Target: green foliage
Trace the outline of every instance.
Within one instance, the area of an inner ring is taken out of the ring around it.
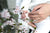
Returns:
[[[3,30],[4,33],[15,33],[15,26],[14,29],[10,29],[14,27],[10,25],[6,25]]]
[[[9,12],[11,16],[11,18],[15,19],[17,23],[18,21],[18,14],[14,14],[13,12],[9,11]]]
[[[22,30],[18,30],[18,33],[21,32],[22,32]]]
[[[27,17],[26,20],[29,20]]]
[[[33,28],[36,30],[36,27]]]
[[[0,23],[0,27],[2,24],[3,23]]]
[[[12,17],[14,14],[14,13],[10,11],[8,11]]]
[[[19,23],[19,25],[22,25],[22,23]]]
[[[30,20],[30,22],[33,22],[35,20]]]
[[[2,32],[2,28],[0,28],[0,33]]]
[[[7,19],[0,16],[0,20],[2,20],[0,22],[4,23],[6,21],[11,19]]]
[[[17,28],[18,26],[17,25],[18,23],[17,24],[15,23],[15,24],[13,24],[14,26],[11,26],[11,25],[6,25],[6,26],[5,25],[3,29],[1,29],[1,25],[3,25],[4,22],[8,21],[8,20],[11,20],[12,17],[15,21],[18,22],[18,14],[15,14],[12,12],[11,11],[8,11],[10,13],[11,17],[9,19],[7,19],[0,16],[0,33],[3,31],[3,33],[15,33],[15,30],[19,28]],[[14,27],[14,29],[12,29]],[[1,22],[3,22],[1,23]],[[20,25],[22,25],[20,24]],[[15,26],[16,26],[16,27]]]
[[[24,9],[24,5],[23,7],[20,9]]]
[[[17,20],[15,21],[18,22],[18,14],[14,14],[13,17],[13,19]]]

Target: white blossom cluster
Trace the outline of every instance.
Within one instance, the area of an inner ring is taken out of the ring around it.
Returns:
[[[8,9],[3,9],[3,11],[1,13],[1,17],[7,19],[9,19],[11,15],[10,14],[8,11]],[[7,21],[1,26],[2,28],[7,25],[12,25],[13,27],[13,23],[14,25],[16,21],[12,18],[10,18],[12,19]]]
[[[3,9],[3,12],[1,12],[1,17],[6,18],[10,18],[11,15],[9,14],[8,9]]]

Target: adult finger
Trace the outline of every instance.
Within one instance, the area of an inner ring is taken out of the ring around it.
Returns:
[[[39,23],[41,21],[45,19],[40,19],[33,22],[34,23]]]
[[[39,15],[39,11],[37,11],[29,13],[29,15]]]
[[[33,11],[32,9],[33,12],[36,11],[36,10],[41,8],[44,4],[40,4],[40,5],[34,7]]]
[[[36,27],[36,25],[30,22],[28,24],[33,27]]]
[[[29,17],[36,17],[36,18],[41,16],[37,15],[29,15]]]

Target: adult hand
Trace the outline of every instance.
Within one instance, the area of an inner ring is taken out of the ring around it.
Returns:
[[[27,11],[25,9],[21,15],[21,18],[24,19],[26,18],[26,15],[25,14],[29,12]],[[36,25],[31,22],[28,23],[28,24],[33,27],[36,27]]]
[[[29,19],[38,20],[33,22],[33,23],[37,23],[47,18],[50,14],[50,4],[41,4],[37,6],[31,11],[33,12],[31,12],[27,15],[31,18]]]

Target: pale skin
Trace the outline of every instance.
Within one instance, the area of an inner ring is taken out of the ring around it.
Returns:
[[[38,20],[32,23],[38,23],[44,20],[50,15],[50,4],[45,3],[45,4],[41,4],[36,6],[36,7],[34,7],[34,9],[32,10],[32,12],[30,12],[28,15],[30,19],[32,19],[32,20]],[[33,26],[34,24],[31,23],[30,25]],[[38,8],[40,8],[39,10]],[[38,9],[38,10],[37,9]],[[32,24],[32,25],[31,25]]]

